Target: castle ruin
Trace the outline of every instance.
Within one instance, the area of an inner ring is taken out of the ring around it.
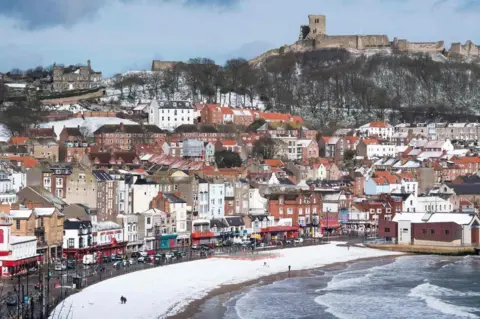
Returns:
[[[324,15],[308,15],[309,25],[301,25],[299,39],[292,47],[301,48],[301,51],[331,48],[336,48],[355,49],[359,50],[388,48],[400,52],[447,53],[444,45],[444,41],[428,42],[410,42],[405,39],[399,39],[395,38],[391,42],[387,35],[326,35],[326,16]],[[459,43],[453,43],[448,53],[464,56],[473,56],[480,57],[480,46],[475,45],[470,40],[464,46]]]

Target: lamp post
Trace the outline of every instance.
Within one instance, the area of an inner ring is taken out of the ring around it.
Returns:
[[[326,225],[327,227],[326,226],[327,238],[327,244],[329,241],[329,218],[330,208],[328,208],[326,214],[326,223],[327,221]]]
[[[313,214],[312,225],[313,227],[313,231],[314,243],[316,243],[316,228],[318,227],[319,223],[318,215],[317,214]]]

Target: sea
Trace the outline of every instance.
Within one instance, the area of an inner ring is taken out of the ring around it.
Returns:
[[[213,297],[205,302],[193,319],[263,319],[267,318],[284,319],[335,319],[357,319],[432,318],[441,319],[464,318],[480,318],[480,256],[449,257],[437,256],[410,255],[397,258],[376,259],[356,262],[341,267],[313,270],[307,276],[293,277],[267,284],[260,282],[236,292]]]

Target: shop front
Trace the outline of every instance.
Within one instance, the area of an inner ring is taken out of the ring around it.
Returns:
[[[6,258],[2,260],[2,257],[0,257],[1,277],[9,277],[19,275],[25,275],[33,270],[38,268],[38,264],[40,260],[40,256],[34,256],[26,258],[20,259],[15,260]],[[10,257],[12,256],[7,256]]]
[[[176,247],[176,243],[178,235],[176,234],[162,234],[159,239],[159,248],[162,249],[172,249]]]
[[[262,237],[263,241],[267,243],[270,242],[281,242],[286,240],[298,238],[299,236],[299,232],[300,226],[272,226],[270,227],[262,228],[260,232]]]
[[[112,240],[112,242],[108,244],[98,245],[93,246],[85,248],[70,248],[63,249],[63,258],[68,259],[83,260],[83,256],[92,254],[96,254],[98,258],[102,257],[106,257],[114,255],[125,255],[126,251],[127,242],[117,242],[116,240]]]
[[[192,245],[196,245],[207,244],[211,243],[212,239],[215,237],[215,233],[210,231],[196,231],[191,234],[192,241]]]

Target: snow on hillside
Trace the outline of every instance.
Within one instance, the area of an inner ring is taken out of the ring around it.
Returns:
[[[79,126],[86,129],[87,134],[92,135],[94,131],[104,125],[109,124],[118,124],[122,123],[127,124],[139,124],[130,120],[113,117],[86,117],[85,119],[81,118],[74,118],[66,120],[59,121],[55,121],[44,123],[39,124],[39,127],[43,127],[48,128],[53,126],[56,134],[59,138],[61,132],[64,127],[75,127]]]
[[[103,83],[106,87],[106,96],[100,99],[101,102],[108,103],[112,101],[119,101],[122,107],[133,107],[140,103],[148,103],[154,98],[161,100],[186,101],[193,102],[189,88],[185,83],[184,79],[180,79],[180,83],[178,91],[168,97],[163,92],[159,92],[159,96],[154,97],[154,91],[148,83],[144,87],[139,86],[131,90],[128,88],[123,88],[123,93],[121,90],[113,88],[113,79],[105,79]],[[230,105],[235,107],[248,106],[254,106],[264,110],[264,103],[257,98],[253,98],[253,102],[241,95],[237,95],[235,92],[222,94],[219,91],[216,99],[221,106]],[[134,74],[143,74],[147,76],[153,72],[149,71],[135,71],[131,70],[122,74],[122,76],[126,76]],[[196,102],[207,103],[206,99],[199,101]]]
[[[9,130],[2,124],[0,124],[0,142],[7,142],[10,138],[11,134]]]
[[[84,106],[80,104],[60,104],[58,105],[46,105],[45,108],[50,111],[68,111],[74,113],[78,113],[88,111],[92,111],[92,109],[89,109]]]
[[[80,292],[69,297],[55,309],[55,318],[63,319],[94,318],[130,318],[135,319],[165,318],[177,314],[195,299],[200,299],[219,286],[230,284],[237,284],[262,277],[287,271],[291,264],[292,270],[310,269],[338,262],[346,262],[361,258],[366,258],[390,256],[398,256],[402,253],[364,248],[352,247],[348,250],[344,247],[337,246],[338,243],[333,242],[327,245],[287,249],[274,252],[260,252],[255,260],[248,260],[249,255],[242,256],[235,258],[210,258],[191,262],[187,262],[135,272],[110,279],[85,288]],[[119,306],[119,299],[122,294],[128,299],[128,303]],[[264,266],[265,261],[269,266]]]

